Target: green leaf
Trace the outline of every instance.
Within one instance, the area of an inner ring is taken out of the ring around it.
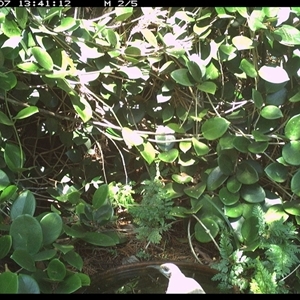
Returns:
[[[251,142],[248,146],[248,148],[249,152],[257,154],[260,153],[264,153],[266,149],[267,149],[269,144],[268,142],[254,141],[255,142]]]
[[[32,62],[26,62],[18,64],[17,63],[17,67],[24,71],[29,72],[35,72],[37,71],[39,67],[36,63]]]
[[[19,274],[18,279],[18,294],[40,294],[40,290],[39,285],[33,277],[29,275],[25,274]]]
[[[46,50],[39,47],[34,47],[32,48],[31,49],[32,55],[33,55],[38,64],[46,70],[48,71],[52,71],[53,69],[53,62],[51,57]]]
[[[287,73],[284,68],[278,66],[274,67],[270,66],[263,66],[259,69],[258,73],[260,77],[266,81],[274,84],[278,84],[283,83],[289,81],[289,78]]]
[[[109,188],[107,184],[101,184],[94,193],[93,196],[92,201],[93,209],[98,209],[102,206],[107,203],[108,197]]]
[[[256,107],[259,108],[261,108],[263,106],[264,102],[264,100],[260,92],[255,89],[252,89],[252,97]]]
[[[124,140],[124,141],[129,149],[133,148],[131,147],[134,146],[138,146],[142,144],[143,144],[143,139],[140,134],[139,134],[135,131],[127,127],[123,127],[122,130],[122,136]]]
[[[87,232],[83,238],[82,239],[87,242],[93,245],[105,247],[114,246],[116,245],[116,241],[108,235],[98,232]]]
[[[245,220],[242,225],[241,229],[241,233],[245,244],[248,245],[252,244],[253,242],[259,238],[258,226],[258,221],[256,217],[252,216],[248,217],[250,218],[245,219]]]
[[[0,191],[2,191],[10,184],[10,180],[6,173],[0,169]]]
[[[19,26],[23,29],[25,29],[28,19],[28,14],[27,10],[22,7],[16,7],[15,9],[16,15],[16,19]]]
[[[9,252],[11,248],[12,244],[12,237],[9,235],[4,235],[0,237],[0,259],[4,258]]]
[[[248,20],[248,25],[251,31],[255,32],[256,30],[263,29],[267,29],[266,25],[262,23],[264,19],[265,15],[263,11],[260,9],[254,9],[251,13]]]
[[[47,274],[50,279],[56,281],[61,281],[65,278],[66,274],[66,269],[65,265],[59,260],[60,259],[54,258],[49,263],[47,267]]]
[[[19,274],[8,271],[6,271],[0,274],[0,294],[17,294],[18,290],[18,275]]]
[[[238,50],[246,50],[254,48],[253,43],[253,41],[249,38],[245,36],[236,36],[232,38],[232,42],[233,44],[237,49]]]
[[[276,29],[275,29],[273,33],[275,38],[279,43],[289,46],[300,45],[300,31],[296,28],[295,27],[290,25],[285,24],[280,27]]]
[[[253,64],[247,59],[243,58],[241,61],[240,65],[240,69],[246,73],[249,77],[253,78],[257,77],[257,72]]]
[[[225,182],[228,177],[227,175],[226,175],[221,171],[219,166],[212,170],[208,176],[207,181],[207,190],[211,191],[215,190]]]
[[[238,202],[238,201],[240,197],[238,192],[234,193],[230,192],[226,187],[222,187],[219,191],[219,197],[222,202],[226,205],[232,205]]]
[[[6,36],[10,38],[13,37],[17,37],[21,35],[21,31],[18,27],[18,26],[14,20],[10,20],[9,18],[5,18],[4,22],[2,24],[2,28],[1,28],[3,32]]]
[[[266,167],[264,171],[270,179],[276,182],[280,182],[281,183],[287,180],[288,176],[288,171],[287,167],[282,164],[277,162],[273,162]]]
[[[283,113],[281,112],[280,108],[274,105],[267,105],[263,107],[260,113],[260,115],[266,119],[277,119],[283,117]]]
[[[226,186],[229,192],[233,193],[237,193],[240,189],[242,185],[242,183],[235,177],[237,176],[233,176],[229,178],[226,183]]]
[[[206,155],[209,151],[210,150],[208,146],[204,143],[200,142],[200,141],[193,137],[192,140],[192,144],[197,155],[197,156],[201,156]]]
[[[56,256],[57,252],[55,249],[46,249],[48,250],[41,251],[34,255],[33,257],[35,262],[39,261],[43,261],[50,260],[55,256]]]
[[[27,107],[19,111],[15,117],[13,118],[17,120],[26,118],[31,116],[39,112],[39,111],[38,107],[34,106],[29,106],[31,107]]]
[[[56,293],[61,294],[71,294],[77,290],[82,286],[81,277],[79,274],[76,273],[69,276],[59,283],[55,291]]]
[[[74,108],[77,113],[84,123],[88,122],[92,117],[93,111],[90,105],[87,100],[83,97],[79,97],[78,95],[75,95],[71,96],[71,101]]]
[[[282,148],[282,154],[283,158],[287,163],[291,165],[296,166],[300,165],[300,155],[299,157],[300,149],[300,141],[293,141],[293,140],[288,143],[285,144]]]
[[[29,215],[20,215],[13,221],[10,227],[10,235],[12,236],[13,248],[16,249],[22,249],[28,251],[28,253],[32,255],[37,253],[41,247],[43,238],[42,229],[38,221],[33,217]]]
[[[294,201],[288,201],[283,203],[283,207],[286,212],[291,215],[298,216],[300,216],[300,202],[296,200],[292,200]]]
[[[12,120],[9,119],[7,115],[0,111],[0,123],[6,125],[10,126],[14,124]]]
[[[163,161],[167,163],[171,163],[175,161],[179,154],[179,153],[178,149],[171,149],[165,152],[159,153],[158,158]]]
[[[133,7],[116,7],[114,11],[115,11],[116,16],[115,21],[124,21],[130,17],[133,13]]]
[[[229,126],[230,122],[225,119],[221,117],[214,117],[205,121],[202,126],[201,129],[203,136],[208,140],[215,140],[221,137],[227,130]]]
[[[43,239],[43,245],[48,245],[54,242],[61,235],[62,231],[62,224],[63,226],[62,218],[57,213],[51,212],[52,213],[47,213],[40,221],[41,229],[42,227]]]
[[[199,183],[195,185],[190,187],[184,188],[184,193],[190,197],[193,198],[197,199],[202,195],[205,190],[206,186],[206,184],[202,182]]]
[[[145,142],[142,145],[138,146],[137,147],[137,148],[142,156],[146,161],[149,165],[154,161],[156,152],[154,148],[150,142]]]
[[[241,187],[240,194],[242,198],[246,201],[250,203],[259,203],[264,201],[266,196],[266,194],[264,190],[261,186],[256,183],[254,184],[248,185],[244,185]]]
[[[133,57],[137,57],[141,56],[141,52],[140,48],[135,47],[131,46],[130,46],[126,48],[124,52],[127,56]]]
[[[108,28],[104,30],[103,33],[105,36],[107,40],[113,48],[114,47],[117,45],[118,41],[116,33],[112,29]]]
[[[268,209],[264,216],[265,218],[266,223],[270,224],[281,219],[284,221],[285,221],[288,219],[289,215],[284,211],[283,206],[282,204],[276,204],[272,206],[268,208]]]
[[[216,237],[219,232],[219,227],[217,222],[211,217],[206,217],[202,219],[201,220],[202,224],[206,227],[204,227],[199,223],[197,222],[194,227],[195,231],[195,237],[198,241],[202,243],[206,243],[212,241],[211,236],[214,238]],[[208,233],[209,231],[210,235]]]
[[[184,153],[186,153],[190,148],[191,150],[192,143],[188,141],[183,141],[179,143],[179,149]],[[203,148],[202,146],[201,149]]]
[[[284,132],[285,130],[285,136],[290,140],[299,140],[300,138],[300,114],[296,115],[295,115],[289,119],[285,126]]]
[[[234,160],[228,155],[225,153],[221,153],[218,158],[217,160],[221,171],[226,175],[230,175],[234,172],[235,164]]]
[[[245,161],[242,161],[237,167],[236,176],[237,180],[243,184],[250,185],[254,184],[255,183],[259,180],[259,177],[257,172],[255,168],[250,164]]]
[[[182,68],[182,69],[175,70],[170,73],[172,74],[170,74],[174,81],[180,84],[180,85],[187,86],[194,86],[195,83],[193,81],[193,79],[192,79],[188,69],[186,69]]]
[[[0,71],[1,84],[1,88],[6,91],[8,91],[12,89],[16,86],[17,82],[17,78],[16,78],[15,74],[10,71],[7,71],[5,74],[1,72]]]
[[[54,32],[59,32],[68,31],[69,29],[73,29],[76,25],[76,20],[74,18],[70,17],[66,17],[61,19],[60,25],[54,28]]]
[[[193,78],[196,82],[201,82],[202,77],[202,73],[200,68],[198,64],[194,61],[188,61],[187,64],[186,64],[189,71],[189,72]]]
[[[15,185],[10,185],[8,186],[4,189],[0,195],[0,203],[2,203],[10,200],[13,199],[16,194],[16,193],[18,189],[19,188]]]
[[[157,40],[155,36],[150,29],[146,28],[145,28],[141,30],[141,32],[148,43],[152,46],[156,48],[158,47],[158,45]]]
[[[26,214],[32,216],[34,215],[36,207],[36,200],[32,192],[28,190],[25,190],[25,191],[21,193],[13,203],[11,207],[11,210],[10,215],[12,220],[14,220],[19,216]]]
[[[266,98],[266,104],[270,104],[272,105],[279,106],[283,104],[284,104],[286,98],[288,93],[286,88],[283,88],[274,93],[268,94]]]
[[[242,203],[236,203],[232,205],[225,205],[224,208],[224,213],[227,217],[232,218],[238,218],[242,216],[244,208]]]
[[[300,196],[300,170],[298,170],[293,176],[291,180],[291,191],[298,196]]]
[[[180,173],[182,174],[172,174],[172,176],[171,176],[174,181],[180,184],[183,184],[191,182],[193,179],[193,177],[188,175],[184,173]]]
[[[217,86],[214,82],[206,81],[202,83],[198,85],[197,84],[197,89],[206,93],[212,94],[214,95],[216,91],[217,87]]]
[[[63,257],[63,258],[66,262],[80,271],[82,270],[83,265],[83,261],[81,257],[77,252],[73,251],[68,251]]]
[[[33,258],[27,250],[23,249],[15,249],[15,250],[11,256],[11,257],[18,265],[26,270],[31,272],[35,272],[36,270],[35,263]]]

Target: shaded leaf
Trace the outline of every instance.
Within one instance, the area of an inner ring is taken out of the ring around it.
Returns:
[[[186,69],[182,68],[182,69],[175,70],[171,72],[171,76],[175,81],[176,82],[184,86],[192,86],[195,84],[191,78],[191,76],[188,69]]]
[[[201,128],[202,133],[205,139],[206,138],[208,140],[214,140],[220,138],[227,130],[229,126],[230,122],[225,119],[221,117],[216,117],[208,119],[204,122]]]
[[[288,143],[285,144],[282,149],[282,155],[284,159],[288,164],[296,166],[300,165],[300,155],[299,157],[300,149],[300,141],[293,141],[293,140]]]

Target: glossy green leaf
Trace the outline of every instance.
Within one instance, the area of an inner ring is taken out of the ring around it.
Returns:
[[[258,221],[256,217],[252,216],[244,220],[241,229],[241,233],[244,240],[245,245],[249,245],[259,238],[258,225]]]
[[[293,140],[288,143],[285,144],[282,148],[282,155],[284,159],[288,164],[296,166],[300,165],[300,155],[299,157],[300,149],[300,141],[293,141]]]
[[[244,207],[243,208],[243,204],[239,203],[236,203],[232,205],[225,205],[224,208],[224,213],[227,217],[232,218],[237,218],[242,216]]]
[[[65,278],[67,271],[66,273],[66,268],[64,264],[59,259],[55,258],[49,262],[49,263],[47,267],[47,274],[50,279],[56,281],[61,281]]]
[[[174,81],[181,85],[186,86],[194,86],[195,83],[194,83],[193,79],[192,79],[188,69],[181,68],[183,69],[178,69],[171,72],[171,74],[170,74]]]
[[[169,151],[159,153],[158,158],[163,161],[167,163],[171,163],[175,161],[178,157],[179,153],[178,149],[172,149],[168,150]]]
[[[0,237],[0,259],[4,258],[9,252],[11,248],[12,244],[12,237],[9,235],[4,235]]]
[[[193,78],[196,82],[201,82],[202,78],[202,73],[200,68],[198,64],[194,61],[188,61],[187,63],[187,67],[189,72]]]
[[[26,270],[31,272],[35,272],[36,270],[36,268],[34,260],[32,256],[27,250],[23,249],[19,248],[21,249],[14,249],[16,250],[12,253],[11,257],[18,265]]]
[[[282,164],[277,162],[273,162],[266,167],[264,171],[270,179],[276,182],[280,182],[281,183],[287,180],[288,176],[288,168]]]
[[[17,67],[24,71],[29,72],[35,72],[37,71],[39,67],[36,63],[32,62],[23,62],[25,63],[21,63],[17,65]]]
[[[5,74],[1,72],[0,71],[1,85],[1,89],[8,91],[14,88],[17,84],[17,80],[16,75],[12,72],[7,71]]]
[[[137,57],[141,56],[141,50],[139,48],[131,46],[130,46],[126,48],[124,52],[127,56],[133,57]]]
[[[145,28],[141,30],[141,32],[148,43],[152,46],[156,48],[158,47],[158,45],[157,40],[155,36],[151,30],[147,28]]]
[[[115,7],[115,12],[116,16],[115,20],[118,21],[124,21],[130,17],[133,13],[133,7]]]
[[[84,123],[88,122],[92,117],[93,111],[89,103],[84,97],[80,97],[76,95],[77,96],[71,96],[71,101],[74,108],[77,113]]]
[[[253,141],[255,142],[251,142],[248,146],[248,148],[249,152],[257,154],[260,153],[264,153],[265,151],[268,147],[269,143],[267,142],[261,142]]]
[[[232,205],[239,201],[239,197],[240,197],[238,192],[234,193],[230,192],[227,188],[228,187],[222,187],[219,191],[219,197],[222,202],[226,205]]]
[[[290,185],[291,185],[291,191],[298,196],[300,196],[300,170],[298,170],[292,177]]]
[[[256,107],[259,108],[261,108],[263,106],[264,102],[264,100],[260,92],[255,89],[252,89],[252,97]]]
[[[246,73],[249,77],[254,78],[257,76],[257,72],[254,66],[249,60],[244,58],[243,60],[242,58],[240,65],[240,69]]]
[[[73,251],[68,251],[63,257],[64,260],[69,264],[74,267],[78,270],[81,271],[83,266],[83,261],[81,257],[77,252]]]
[[[59,32],[68,31],[70,29],[74,28],[74,27],[76,24],[76,20],[74,18],[70,17],[65,17],[61,19],[60,25],[54,28],[54,32]]]
[[[122,130],[122,136],[124,140],[124,141],[129,149],[133,148],[131,147],[134,146],[138,146],[142,144],[143,143],[143,139],[140,134],[139,134],[135,131],[127,127],[123,127]]]
[[[193,179],[193,177],[187,174],[183,173],[179,174],[172,174],[172,176],[171,176],[174,181],[180,184],[183,184],[191,182]]]
[[[215,190],[225,182],[228,177],[228,175],[226,175],[221,171],[219,167],[217,167],[213,169],[208,176],[207,181],[207,190],[211,191]]]
[[[221,153],[218,158],[218,164],[220,168],[221,171],[226,175],[231,175],[234,171],[235,166],[235,162],[232,160],[230,156],[224,153]]]
[[[225,119],[221,117],[214,117],[205,121],[202,126],[201,129],[203,136],[208,140],[215,140],[221,137],[227,130],[230,124],[230,122]]]
[[[31,107],[27,107],[19,111],[15,117],[13,118],[17,120],[26,118],[31,116],[39,112],[38,107],[34,106],[29,106]]]
[[[266,119],[277,119],[283,117],[283,115],[280,108],[274,105],[267,105],[263,107],[260,113],[260,115]]]
[[[10,271],[4,271],[4,272],[0,274],[0,294],[17,294],[18,290],[18,274]]]
[[[15,185],[10,185],[8,186],[4,189],[0,195],[0,203],[2,203],[10,200],[15,198],[16,193],[18,189],[19,188]]]
[[[212,241],[211,236],[214,238],[218,235],[219,231],[219,227],[217,222],[211,217],[204,217],[206,218],[202,218],[201,221],[205,227],[205,228],[199,223],[198,222],[196,223],[194,228],[195,230],[195,236],[196,240],[202,243],[206,243]],[[208,233],[209,231],[210,235]]]
[[[10,215],[12,220],[14,220],[19,216],[26,214],[32,216],[34,215],[36,207],[36,200],[33,194],[30,190],[25,190],[25,191],[21,193],[13,203],[11,207],[11,210]]]
[[[6,125],[10,126],[13,125],[13,121],[9,119],[9,117],[7,115],[0,111],[0,123]]]
[[[206,155],[209,151],[210,150],[208,146],[204,143],[200,142],[200,141],[193,137],[192,140],[192,144],[197,155],[200,156]]]
[[[53,69],[53,62],[51,57],[46,50],[39,47],[34,47],[32,48],[31,49],[32,55],[33,55],[38,64],[46,70],[48,71],[52,71]]]
[[[150,142],[144,142],[142,145],[138,146],[137,147],[137,148],[142,156],[149,165],[154,161],[156,154],[156,152],[154,148]]]
[[[184,153],[185,153],[189,150],[191,149],[192,145],[192,143],[188,141],[183,141],[179,143],[179,149]]]
[[[289,46],[298,45],[300,45],[300,31],[296,28],[295,27],[290,25],[285,24],[274,30],[273,34],[274,34],[275,39],[277,39],[279,43]]]
[[[28,19],[28,14],[27,10],[22,7],[16,7],[15,10],[16,15],[16,19],[18,24],[21,29],[25,29]]]
[[[82,286],[81,277],[78,273],[76,273],[69,276],[59,283],[55,291],[56,293],[61,294],[71,294],[76,291]]]
[[[17,37],[21,35],[21,31],[18,26],[16,22],[13,20],[8,19],[10,18],[5,18],[4,23],[3,21],[2,26],[1,28],[3,32],[6,36],[10,38],[13,37]]]
[[[250,163],[243,161],[237,166],[236,175],[236,177],[238,181],[242,183],[242,184],[251,185],[255,183],[260,179],[256,170]]]
[[[233,177],[229,177],[226,183],[226,186],[229,192],[233,193],[237,193],[240,189],[242,185],[242,183],[235,177],[237,176],[231,176]]]
[[[197,199],[202,195],[205,190],[206,186],[205,183],[201,182],[195,185],[190,187],[184,188],[184,193],[190,197],[193,198]]]
[[[26,274],[19,274],[18,279],[18,294],[40,294],[40,290],[39,285],[35,279],[31,276]]]
[[[10,184],[10,180],[6,173],[0,169],[0,191],[2,191]],[[1,199],[0,197],[0,201],[1,203]]]
[[[283,203],[283,207],[285,211],[286,212],[291,215],[298,216],[300,216],[300,202],[298,200],[294,200],[292,201],[288,201]]]
[[[16,218],[12,223],[10,227],[10,232],[9,232],[12,237],[13,249],[22,249],[28,251],[28,253],[32,255],[37,253],[41,247],[43,238],[42,229],[38,221],[33,217],[29,215],[25,214],[26,215],[21,215]]]
[[[108,196],[109,188],[107,184],[101,184],[94,193],[93,196],[92,201],[93,209],[98,209],[105,204],[106,204],[107,200],[108,200]]]
[[[235,36],[232,38],[232,42],[235,47],[239,50],[246,50],[254,48],[253,43],[253,41],[249,38],[245,36]]]
[[[41,229],[42,227],[43,239],[43,245],[48,245],[54,242],[61,235],[62,231],[62,224],[63,226],[62,218],[57,213],[51,212],[52,213],[47,213],[40,221]]]
[[[214,82],[206,81],[202,83],[198,85],[197,84],[197,89],[206,93],[212,94],[214,95],[217,89],[217,85]]]
[[[43,261],[50,260],[56,256],[57,252],[55,249],[46,249],[48,250],[41,251],[34,255],[33,257],[34,261]]]
[[[281,67],[277,66],[275,67],[267,66],[263,66],[259,69],[258,73],[260,77],[266,81],[274,84],[278,84],[289,81],[289,78],[287,73],[285,69]]]
[[[300,100],[300,92],[296,92],[298,93],[293,94],[289,99],[290,102],[294,103],[295,102],[299,102]]]
[[[264,201],[266,196],[266,194],[264,190],[259,184],[255,183],[254,184],[248,185],[244,185],[241,187],[240,194],[242,198],[246,201],[250,203],[259,203]]]
[[[286,124],[285,127],[284,132],[285,130],[285,135],[288,139],[293,140],[299,140],[300,138],[300,114],[297,114],[290,118]]]
[[[87,232],[83,238],[83,240],[93,245],[105,247],[114,246],[116,245],[116,241],[114,239],[107,235],[103,233],[99,232]]]

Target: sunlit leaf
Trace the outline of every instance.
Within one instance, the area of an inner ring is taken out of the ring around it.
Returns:
[[[276,84],[282,83],[288,81],[289,79],[288,75],[284,68],[278,66],[274,67],[268,66],[263,66],[259,69],[258,73],[261,78],[268,82]]]

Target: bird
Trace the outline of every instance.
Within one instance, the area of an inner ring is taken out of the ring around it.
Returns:
[[[150,265],[146,267],[149,267],[154,268],[159,270],[163,275],[169,279],[168,288],[167,286],[166,294],[205,294],[205,292],[201,286],[195,279],[188,277],[185,276],[181,271],[178,266],[172,263],[163,263],[165,264],[157,265]]]

